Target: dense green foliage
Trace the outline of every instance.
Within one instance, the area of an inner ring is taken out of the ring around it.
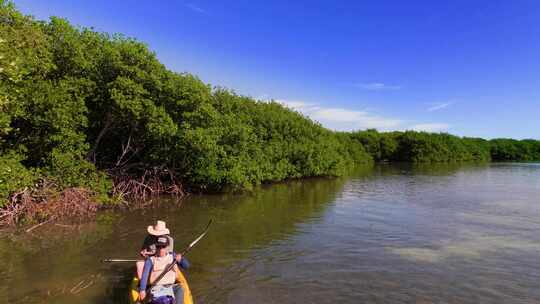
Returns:
[[[410,131],[402,132],[390,132],[382,133],[372,130],[354,132],[350,134],[353,139],[363,144],[367,152],[377,161],[396,161],[422,163],[485,161],[527,161],[540,160],[540,141],[534,140],[495,139],[487,140],[476,138],[459,137],[443,133],[431,133]]]
[[[28,169],[21,164],[21,156],[12,152],[6,154],[0,155],[0,194],[3,199],[7,198],[10,193],[17,190],[32,186],[36,180],[37,172],[34,172],[35,170]]]
[[[495,139],[490,141],[491,147],[491,153],[493,160],[502,161],[535,161],[540,160],[540,141],[527,139],[529,140],[500,139]]]
[[[247,188],[262,182],[309,176],[340,175],[356,163],[368,163],[371,159],[360,144],[324,128],[299,114],[273,102],[259,102],[224,89],[210,87],[192,75],[175,73],[166,69],[145,45],[132,39],[73,27],[65,19],[51,18],[50,22],[40,22],[19,13],[10,3],[0,1],[0,141],[0,162],[2,166],[0,194],[2,198],[22,187],[30,186],[39,178],[51,179],[61,187],[86,186],[103,194],[110,190],[110,183],[104,173],[137,175],[154,168],[173,174],[192,189],[213,190]]]
[[[298,113],[273,102],[260,102],[222,88],[212,88],[191,74],[168,71],[144,44],[120,35],[111,35],[74,27],[64,19],[53,18],[48,22],[37,21],[20,13],[8,2],[0,0],[0,206],[9,194],[34,184],[42,179],[50,180],[61,188],[82,186],[92,189],[104,198],[111,188],[110,176],[124,175],[139,176],[151,169],[173,175],[192,190],[244,189],[260,183],[309,176],[340,176],[352,166],[376,161],[445,162],[500,160],[525,160],[540,159],[539,143],[535,141],[496,140],[489,142],[481,139],[461,138],[446,134],[430,134],[422,132],[401,132],[381,133],[371,130],[350,133],[332,132]]]

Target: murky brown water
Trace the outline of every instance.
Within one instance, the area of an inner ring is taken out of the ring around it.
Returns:
[[[0,275],[0,303],[7,299],[7,303],[123,303],[133,270],[130,264],[104,264],[99,261],[104,258],[134,258],[145,233],[145,227],[157,218],[166,220],[174,235],[176,247],[187,244],[202,230],[210,217],[215,221],[209,234],[190,254],[191,268],[188,275],[196,303],[540,303],[540,164],[493,164],[481,166],[433,166],[419,167],[386,165],[339,179],[311,179],[268,186],[249,194],[192,196],[179,204],[163,198],[153,209],[101,214],[95,222],[77,226],[45,225],[28,234],[4,235],[0,238],[0,255],[4,260]]]

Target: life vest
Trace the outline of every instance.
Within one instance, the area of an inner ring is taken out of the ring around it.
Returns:
[[[167,267],[169,265],[173,262],[174,258],[171,254],[167,254],[167,255],[163,257],[159,257],[155,256],[150,257],[153,266],[150,275],[150,283],[153,284],[157,278]],[[177,265],[175,264],[173,268],[163,276],[163,277],[158,283],[159,285],[174,284],[176,280]]]

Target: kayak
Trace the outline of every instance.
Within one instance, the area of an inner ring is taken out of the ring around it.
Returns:
[[[183,304],[193,304],[193,301],[190,289],[186,279],[182,272],[180,271],[181,272],[177,272],[177,275],[176,282],[182,286],[184,299],[183,300]],[[139,294],[138,290],[139,284],[139,279],[136,277],[134,277],[131,284],[130,288],[129,297],[130,303],[140,303],[138,302]]]

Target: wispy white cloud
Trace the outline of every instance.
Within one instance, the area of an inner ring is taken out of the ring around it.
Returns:
[[[435,132],[440,132],[445,131],[449,129],[450,125],[445,123],[426,123],[422,124],[419,124],[413,125],[407,128],[407,129],[416,131]]]
[[[397,85],[392,85],[381,83],[375,82],[371,82],[373,83],[358,83],[354,84],[354,86],[364,90],[376,91],[391,90],[397,90],[401,89],[401,86]]]
[[[324,126],[333,130],[346,131],[362,129],[375,128],[384,131],[398,129],[403,122],[402,120],[380,116],[366,111],[361,111],[330,107],[324,107],[317,104],[308,103],[301,101],[278,99],[276,101],[307,116],[320,123]]]
[[[188,3],[184,5],[186,6],[186,7],[195,12],[202,14],[208,14],[208,12],[200,7],[192,3]]]
[[[375,128],[381,130],[389,130],[397,128],[402,122],[401,120],[397,119],[379,116],[365,111],[355,111],[339,108],[320,108],[310,115],[315,120],[327,125],[334,125],[334,129],[341,130],[362,129]]]
[[[451,102],[437,102],[428,104],[429,106],[427,109],[427,111],[431,112],[441,110],[446,108],[452,105],[455,102],[449,101]]]
[[[275,101],[280,103],[287,107],[297,111],[318,122],[329,129],[341,131],[348,131],[374,128],[383,131],[407,130],[411,130],[433,132],[438,132],[446,130],[451,126],[445,123],[429,123],[413,124],[409,121],[397,118],[381,116],[369,111],[361,111],[335,107],[326,107],[319,104],[306,102],[299,100],[277,99]]]
[[[312,103],[308,103],[303,101],[294,100],[278,99],[275,101],[295,110],[302,112],[311,112],[314,110],[319,109],[319,107]]]

